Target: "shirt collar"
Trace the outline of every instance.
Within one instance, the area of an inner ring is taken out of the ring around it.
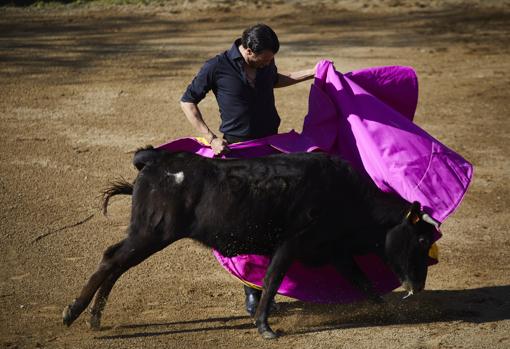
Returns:
[[[228,53],[227,52],[229,58],[234,61],[241,59],[243,59],[238,47],[241,45],[241,40],[239,37],[233,44]]]

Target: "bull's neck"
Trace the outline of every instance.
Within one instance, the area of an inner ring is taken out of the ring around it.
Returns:
[[[410,204],[402,198],[392,194],[382,192],[377,189],[372,194],[365,204],[366,209],[365,214],[365,219],[362,224],[362,229],[358,232],[362,237],[362,241],[366,243],[366,247],[377,252],[383,253],[386,236],[389,230],[401,223]]]
[[[407,210],[408,210],[411,204],[397,195],[378,191],[372,204],[371,211],[372,219],[387,230],[401,223]]]

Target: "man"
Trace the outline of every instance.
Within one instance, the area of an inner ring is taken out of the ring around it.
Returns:
[[[230,49],[207,61],[190,84],[181,99],[181,107],[187,119],[192,125],[210,144],[215,154],[220,155],[229,151],[228,144],[265,137],[277,133],[280,121],[275,105],[273,88],[286,87],[313,78],[315,74],[315,69],[311,69],[287,74],[282,74],[278,72],[273,58],[279,49],[279,41],[277,36],[271,28],[264,24],[258,24],[245,30],[240,38],[235,41]],[[199,103],[211,89],[214,93],[220,110],[221,119],[220,132],[224,134],[222,138],[218,137],[206,124],[198,107]],[[249,314],[254,315],[261,293],[261,291],[245,286],[246,308]]]

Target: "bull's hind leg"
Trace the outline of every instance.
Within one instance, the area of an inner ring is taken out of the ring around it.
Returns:
[[[63,323],[69,327],[90,303],[95,293],[99,288],[98,297],[92,308],[92,326],[99,327],[102,310],[104,309],[109,294],[115,282],[124,272],[148,258],[151,255],[167,246],[174,241],[164,240],[157,234],[144,234],[143,237],[130,236],[121,242],[108,248],[105,252],[102,260],[97,271],[91,277],[82,290],[80,296],[64,309],[63,316]]]
[[[276,333],[271,329],[268,323],[268,318],[270,310],[270,305],[276,294],[286,273],[294,258],[293,251],[294,242],[288,241],[278,249],[273,256],[270,264],[266,272],[262,294],[261,298],[259,302],[255,316],[255,323],[260,334],[267,339],[272,339],[277,337]]]
[[[126,271],[147,259],[149,257],[156,252],[168,246],[173,240],[170,241],[157,238],[153,238],[152,241],[142,237],[143,242],[134,242],[130,241],[126,244],[131,247],[125,258],[120,258],[112,272],[101,285],[98,290],[93,304],[90,310],[91,317],[89,321],[90,328],[96,330],[100,329],[102,313],[106,305],[108,298],[113,287],[116,282]],[[162,235],[156,234],[154,236],[160,236]]]
[[[115,283],[122,274],[121,272],[114,272],[106,279],[100,287],[95,297],[94,302],[90,310],[91,316],[89,321],[89,325],[91,329],[96,330],[100,329],[102,313],[105,307],[110,293]]]
[[[70,326],[89,304],[97,290],[106,278],[110,275],[111,271],[114,266],[113,259],[119,252],[125,243],[126,239],[107,248],[103,255],[103,257],[96,272],[91,276],[83,288],[78,298],[77,298],[63,310],[63,323],[68,326]]]

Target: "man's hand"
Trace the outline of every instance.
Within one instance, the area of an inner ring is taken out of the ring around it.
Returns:
[[[215,137],[210,141],[210,145],[215,155],[222,155],[228,153],[230,150],[229,146],[228,148],[228,143],[223,139],[216,137]]]
[[[204,121],[201,113],[197,105],[193,103],[189,102],[183,102],[181,101],[180,105],[186,117],[190,123],[209,143],[215,155],[222,155],[230,151],[228,144],[225,140],[219,138],[215,135],[211,131]]]

